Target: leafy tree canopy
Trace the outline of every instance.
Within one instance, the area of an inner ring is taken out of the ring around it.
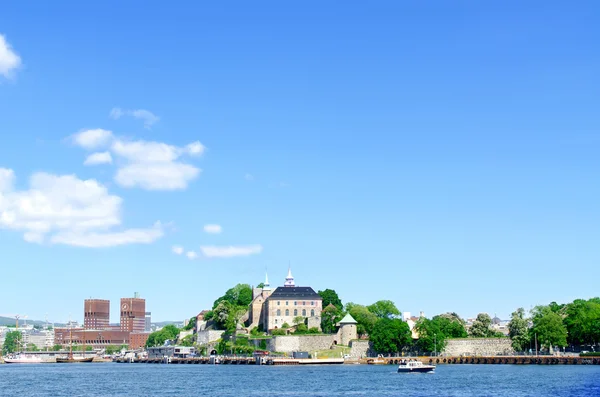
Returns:
[[[548,306],[538,306],[534,308],[533,322],[532,333],[537,339],[541,345],[547,347],[556,346],[563,347],[567,345],[567,328],[563,323],[562,317]]]
[[[423,351],[428,352],[441,352],[445,346],[447,337],[445,333],[441,330],[439,321],[436,321],[425,318],[421,318],[416,322],[415,328],[418,334],[417,346]]]
[[[381,353],[393,353],[402,351],[402,349],[410,345],[412,341],[411,332],[408,324],[399,319],[381,318],[375,325],[370,336],[370,339],[373,343],[374,350]]]
[[[235,306],[247,306],[251,303],[252,299],[252,288],[247,284],[238,284],[226,291],[225,295],[224,295],[216,300],[213,305],[213,310],[217,307],[220,302],[224,300]]]
[[[593,298],[589,300],[578,299],[565,306],[566,317],[563,319],[568,332],[568,342],[575,344],[592,344],[600,339],[600,298]]]
[[[367,307],[371,313],[375,314],[380,319],[386,318],[390,319],[401,314],[399,310],[392,301],[388,300],[380,300]]]
[[[20,331],[10,331],[6,333],[3,347],[2,352],[4,355],[16,352],[19,348],[19,344],[22,337]]]
[[[187,331],[190,330],[195,329],[197,319],[196,316],[194,316],[189,319],[188,323],[184,328],[183,326],[183,330]]]
[[[176,340],[180,332],[178,328],[171,324],[164,327],[160,330],[150,334],[146,342],[146,347],[162,346],[168,340]]]
[[[470,336],[479,338],[496,337],[503,335],[492,328],[492,320],[490,316],[486,313],[480,313],[475,320],[472,325],[469,331]]]
[[[518,352],[524,351],[529,344],[530,340],[529,329],[528,325],[529,321],[525,316],[525,311],[523,308],[519,308],[511,314],[511,319],[508,325],[509,331],[509,335],[511,339],[513,349]]]
[[[373,313],[365,306],[352,303],[348,303],[346,306],[346,309],[351,316],[357,321],[357,333],[360,335],[369,335],[372,331],[374,326],[378,319],[378,317]]]
[[[324,333],[335,333],[337,329],[336,324],[341,320],[342,316],[342,311],[335,306],[327,306],[322,310],[321,315],[321,328]]]
[[[335,290],[330,289],[326,289],[323,291],[318,291],[318,294],[321,296],[322,300],[322,307],[324,308],[331,304],[337,308],[341,311],[343,308],[343,304]]]

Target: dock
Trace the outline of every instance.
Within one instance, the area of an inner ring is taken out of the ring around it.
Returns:
[[[433,365],[487,364],[494,365],[600,365],[600,357],[555,356],[463,356],[461,357],[387,357],[371,358],[364,360],[366,364],[377,365],[397,365],[404,359],[415,359],[420,361],[424,364]]]

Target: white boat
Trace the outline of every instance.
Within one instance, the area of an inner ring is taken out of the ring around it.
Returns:
[[[4,362],[7,364],[31,364],[44,363],[40,356],[27,354],[18,353],[18,354],[8,356],[3,358]]]
[[[432,372],[435,370],[435,366],[431,365],[424,365],[421,361],[410,359],[412,360],[402,360],[398,367],[398,373],[411,372],[418,372],[423,373]]]

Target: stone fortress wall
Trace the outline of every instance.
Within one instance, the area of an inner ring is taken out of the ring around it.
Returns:
[[[484,356],[507,355],[514,354],[514,351],[511,345],[511,340],[508,338],[466,338],[462,339],[448,339],[447,344],[442,354],[448,356]]]
[[[274,336],[269,340],[268,345],[269,350],[284,353],[289,353],[303,351],[311,353],[317,350],[323,350],[330,349],[333,344],[337,341],[338,337],[336,333],[332,335],[301,335],[297,336],[293,335],[287,336]]]

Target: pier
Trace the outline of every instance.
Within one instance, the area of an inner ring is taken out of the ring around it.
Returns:
[[[420,361],[424,364],[435,365],[478,364],[505,365],[600,365],[600,357],[542,356],[463,356],[461,357],[389,357],[369,358],[365,360],[366,364],[383,365],[398,365],[404,359],[415,359]]]
[[[262,357],[264,358],[229,356],[220,356],[216,357],[201,357],[179,358],[172,357],[170,358],[120,358],[113,360],[118,363],[156,364],[197,364],[240,365],[313,365],[336,364],[344,364],[344,359],[340,358],[318,359],[298,359],[282,357]]]

